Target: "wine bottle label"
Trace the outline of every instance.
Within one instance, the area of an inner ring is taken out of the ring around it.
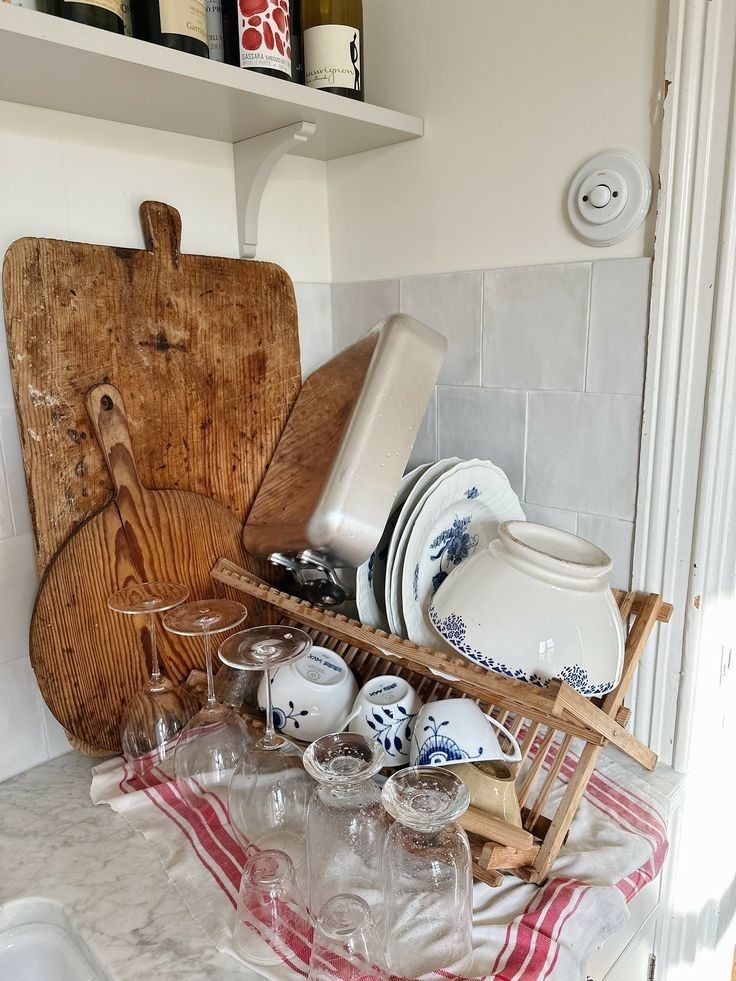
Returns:
[[[322,88],[340,87],[357,91],[362,91],[362,80],[360,72],[360,50],[361,38],[359,30],[345,25],[319,25],[305,30],[303,36],[305,79],[305,84],[311,87]]]
[[[181,35],[199,40],[207,44],[207,29],[205,0],[159,0],[161,32]]]
[[[210,60],[224,62],[224,57],[223,24],[222,19],[222,4],[221,0],[206,0],[206,17]]]
[[[288,0],[239,0],[240,65],[244,68],[264,68],[282,72],[290,78],[292,73],[291,66],[291,42],[289,4]]]
[[[113,13],[123,21],[122,0],[65,0],[66,3],[73,2],[79,2],[106,10]]]

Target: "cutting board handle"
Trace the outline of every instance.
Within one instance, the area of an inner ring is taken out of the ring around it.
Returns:
[[[147,249],[155,252],[175,263],[181,258],[181,238],[182,226],[180,213],[172,206],[156,201],[146,201],[141,203],[139,211],[142,228]]]
[[[101,384],[91,389],[86,396],[86,407],[100,447],[113,483],[118,500],[127,492],[135,501],[139,501],[146,495],[139,479],[131,442],[125,405],[121,394],[113,385]]]

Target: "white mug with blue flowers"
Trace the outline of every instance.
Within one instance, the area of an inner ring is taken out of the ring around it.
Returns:
[[[472,763],[500,760],[510,763],[521,761],[521,751],[517,740],[506,727],[490,716],[486,716],[478,705],[469,699],[452,698],[428,703],[421,709],[417,717],[411,742],[410,761],[414,766],[443,766],[466,762]],[[504,734],[512,747],[512,753],[506,753],[500,746],[494,727]]]
[[[344,660],[336,653],[326,648],[314,646],[306,656],[297,661],[279,668],[273,673],[271,688],[274,724],[276,729],[297,740],[311,742],[326,734],[342,730],[345,725],[358,690],[358,685],[352,672]],[[258,688],[258,701],[260,708],[265,707],[265,674]]]
[[[408,764],[410,757],[410,745],[417,715],[423,704],[413,687],[399,676],[385,675],[373,679],[362,687],[354,703],[348,730],[360,734],[381,744],[385,752],[384,766],[394,768]]]

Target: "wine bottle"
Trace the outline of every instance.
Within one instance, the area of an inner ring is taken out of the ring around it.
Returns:
[[[292,62],[292,80],[297,83],[304,84],[303,44],[301,21],[301,0],[291,0],[290,13],[291,11],[291,40]]]
[[[51,11],[63,18],[99,28],[120,34],[124,34],[124,21],[122,9],[122,0],[57,0]]]
[[[362,0],[302,0],[302,23],[305,85],[363,101],[364,95],[363,52],[363,15]]]
[[[126,36],[134,36],[132,24],[131,0],[122,0],[121,4],[121,8],[124,24],[124,32]]]
[[[226,63],[269,75],[290,80],[292,76],[291,24],[289,0],[222,0],[223,27],[225,46],[225,59]]]
[[[161,45],[204,57],[209,57],[207,38],[207,25],[205,0],[132,0],[132,12],[135,37]]]
[[[209,56],[212,61],[224,62],[223,26],[222,17],[222,5],[221,0],[206,0],[206,14],[208,37]]]

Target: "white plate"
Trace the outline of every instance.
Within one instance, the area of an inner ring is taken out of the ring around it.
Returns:
[[[403,557],[403,550],[400,546],[402,537],[407,526],[411,524],[414,511],[434,485],[437,479],[460,462],[459,458],[442,459],[429,467],[420,477],[409,494],[400,512],[390,543],[386,562],[385,597],[385,609],[390,631],[403,637],[406,632],[401,610],[400,588],[401,582],[401,564]]]
[[[389,630],[385,606],[386,563],[391,538],[402,507],[413,487],[430,465],[424,464],[405,474],[400,482],[388,521],[379,541],[369,560],[358,568],[356,576],[356,600],[358,612],[361,622],[379,629]]]
[[[418,509],[408,534],[401,577],[402,612],[409,639],[428,646],[446,645],[432,626],[428,613],[429,604],[437,589],[450,572],[466,559],[484,548],[497,537],[499,524],[504,521],[526,519],[519,501],[504,472],[488,461],[472,460],[459,464],[441,478]]]

